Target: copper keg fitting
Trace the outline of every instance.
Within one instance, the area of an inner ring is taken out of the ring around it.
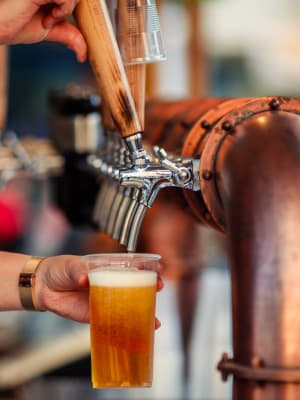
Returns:
[[[199,181],[200,179],[201,194],[194,192],[185,191],[185,197],[190,207],[193,211],[195,215],[200,221],[213,227],[222,232],[226,231],[226,222],[223,197],[224,197],[224,183],[221,177],[223,168],[223,164],[229,150],[235,142],[241,130],[246,123],[254,118],[263,117],[270,113],[283,112],[287,115],[299,114],[300,110],[300,104],[299,100],[290,98],[274,98],[267,97],[263,98],[253,98],[231,99],[224,100],[219,104],[207,111],[195,124],[188,134],[184,142],[181,155],[184,157],[200,157]]]
[[[146,108],[145,137],[146,142],[161,146],[171,154],[176,154],[186,158],[200,159],[199,179],[201,191],[199,192],[184,190],[184,195],[189,207],[198,221],[210,226],[219,231],[225,233],[226,229],[225,212],[223,202],[224,190],[221,175],[224,160],[228,151],[234,143],[245,123],[256,117],[262,117],[270,113],[283,112],[287,115],[298,115],[300,111],[300,103],[298,99],[282,97],[265,97],[261,98],[248,98],[228,99],[216,98],[206,99],[196,98],[180,101],[153,101],[148,103]]]

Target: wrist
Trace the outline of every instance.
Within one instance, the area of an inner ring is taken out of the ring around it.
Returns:
[[[44,311],[43,307],[39,304],[36,283],[36,277],[38,269],[44,258],[40,257],[30,257],[26,262],[21,272],[20,273],[18,283],[20,302],[23,308],[23,309],[33,311]]]

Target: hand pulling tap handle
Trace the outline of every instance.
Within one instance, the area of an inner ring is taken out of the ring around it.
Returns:
[[[88,47],[89,59],[101,94],[109,107],[115,124],[123,138],[133,136],[141,131],[141,127],[136,110],[119,50],[113,30],[105,1],[106,0],[81,0],[75,10],[75,15],[77,23],[87,42]]]

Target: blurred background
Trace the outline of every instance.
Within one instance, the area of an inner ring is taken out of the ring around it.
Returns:
[[[230,399],[231,389],[230,382],[223,383],[215,367],[224,351],[231,353],[230,298],[230,280],[226,257],[226,243],[222,235],[192,222],[196,240],[194,253],[181,255],[179,249],[181,235],[174,242],[171,238],[160,245],[152,240],[151,251],[161,253],[168,263],[164,276],[165,288],[158,296],[157,314],[163,325],[156,333],[154,384],[153,389],[121,391],[93,391],[89,385],[88,328],[47,313],[2,312],[0,316],[0,386],[8,370],[17,383],[10,388],[0,387],[0,398],[44,399],[107,399],[112,398],[221,400]],[[167,61],[148,68],[147,93],[149,98],[158,97],[173,100],[196,96],[205,97],[244,97],[268,95],[299,96],[300,67],[300,3],[296,0],[261,1],[231,0],[182,1],[158,0],[160,20]],[[74,228],[62,210],[54,202],[51,184],[47,181],[16,178],[3,185],[0,195],[0,249],[46,256],[65,253],[82,254],[107,249],[107,239],[88,227]],[[88,63],[78,64],[70,51],[57,44],[43,43],[34,45],[12,46],[9,51],[8,107],[7,128],[14,131],[22,139],[29,137],[48,139],[48,96],[50,91],[73,83],[94,86],[94,80]],[[38,372],[39,354],[46,357],[45,348],[51,352],[54,338],[63,349],[74,331],[80,337],[81,345],[76,354],[63,356],[61,349],[55,368],[42,361],[42,377]],[[21,376],[27,366],[37,364],[35,372],[20,385]],[[155,235],[159,236],[162,223],[158,223]],[[191,230],[188,223],[182,236]],[[30,361],[30,356],[35,350],[34,357]]]

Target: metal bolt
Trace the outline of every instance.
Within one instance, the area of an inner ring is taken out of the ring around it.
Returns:
[[[279,108],[281,104],[281,103],[280,99],[276,98],[278,99],[275,98],[273,99],[269,102],[269,105],[270,109],[275,110]]]
[[[210,129],[211,125],[210,124],[207,120],[203,120],[201,123],[201,127],[206,130]]]
[[[182,180],[184,182],[190,179],[190,175],[186,169],[182,169],[180,173],[180,177]]]
[[[222,358],[218,364],[217,369],[220,370],[222,379],[225,383],[227,381],[228,377],[231,374],[225,369],[223,364],[229,361],[229,357],[227,353],[223,353]]]
[[[222,125],[222,129],[228,132],[232,131],[233,129],[233,127],[230,121],[227,120],[223,122]]]
[[[206,170],[204,171],[203,171],[202,175],[203,179],[207,180],[211,180],[213,175],[211,171],[207,170]]]
[[[251,366],[254,368],[259,368],[263,367],[264,363],[262,359],[261,358],[257,356],[253,356],[251,359]]]

